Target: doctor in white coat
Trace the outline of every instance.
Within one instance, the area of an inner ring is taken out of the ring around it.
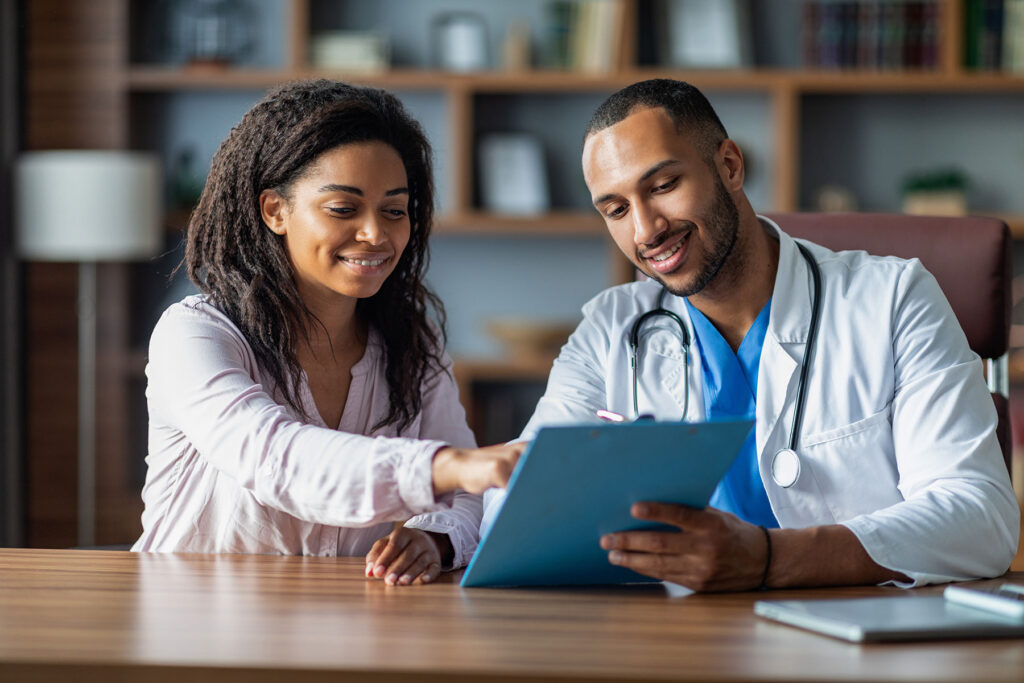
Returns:
[[[602,103],[589,124],[583,154],[584,175],[594,202],[618,246],[650,280],[606,289],[583,308],[584,319],[555,362],[546,392],[521,438],[530,439],[541,426],[593,420],[597,409],[667,420],[746,414],[755,414],[756,430],[723,483],[704,511],[652,501],[633,505],[634,517],[671,524],[683,533],[643,531],[609,534],[600,540],[612,563],[696,590],[714,591],[797,586],[890,583],[905,586],[1000,575],[1008,568],[1018,542],[1019,511],[995,434],[996,418],[981,366],[936,282],[917,260],[873,257],[863,252],[836,252],[787,236],[785,228],[755,214],[743,191],[744,159],[702,93],[686,83],[660,79],[631,85]],[[640,327],[635,392],[631,367],[631,330],[640,316],[660,306],[676,314],[687,335],[669,315],[650,316]],[[484,529],[499,510],[505,491],[491,490],[485,497]]]

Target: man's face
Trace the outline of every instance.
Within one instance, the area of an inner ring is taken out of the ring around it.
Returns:
[[[739,220],[736,205],[716,169],[711,167],[687,136],[678,132],[668,114],[660,108],[638,110],[621,121],[590,136],[585,143],[583,154],[583,171],[594,205],[604,218],[613,239],[626,256],[645,274],[659,281],[674,295],[687,296],[698,293],[712,281],[728,257],[736,241]]]

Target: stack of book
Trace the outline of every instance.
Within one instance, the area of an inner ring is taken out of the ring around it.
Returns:
[[[852,1],[814,0],[805,3],[803,10],[802,38],[804,65],[811,68],[834,69],[896,70],[903,69],[933,69],[938,65],[939,0],[908,0],[900,2],[889,0],[868,0]]]
[[[1020,73],[1024,72],[1024,0],[965,0],[965,39],[964,50],[965,66],[970,69],[985,70],[1002,70]]]
[[[610,72],[618,67],[622,56],[624,37],[623,28],[626,16],[626,2],[622,0],[583,0],[565,1],[560,0],[550,3],[550,18],[551,48],[549,52],[548,67],[593,72]]]

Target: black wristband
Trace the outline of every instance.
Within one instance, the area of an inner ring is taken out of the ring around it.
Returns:
[[[764,535],[766,544],[766,558],[762,577],[757,590],[763,590],[767,588],[766,583],[771,563],[772,555],[772,545],[769,530],[763,526],[759,526]]]

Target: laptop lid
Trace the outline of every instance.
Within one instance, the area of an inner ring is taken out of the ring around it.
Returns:
[[[754,604],[754,613],[762,617],[841,639],[857,642],[877,642],[961,638],[1024,637],[1024,620],[1006,617],[982,610],[953,603],[938,595],[918,596],[902,596],[812,600],[794,600],[782,601],[760,600]]]

